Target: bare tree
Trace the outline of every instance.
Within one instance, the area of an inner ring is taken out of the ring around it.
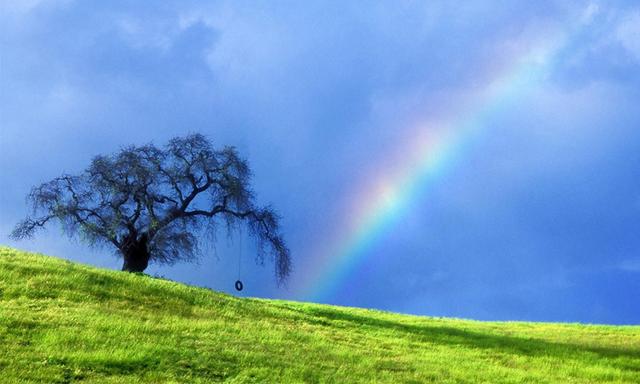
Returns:
[[[192,261],[197,257],[200,241],[222,224],[229,230],[238,224],[246,226],[259,245],[257,261],[262,264],[266,252],[273,257],[277,282],[282,283],[291,271],[290,253],[279,231],[279,218],[270,207],[256,207],[250,185],[250,171],[246,161],[240,157],[234,147],[225,147],[217,151],[202,134],[173,138],[163,149],[151,144],[139,147],[131,146],[111,156],[97,156],[83,173],[77,176],[63,175],[32,189],[27,198],[33,209],[33,215],[18,223],[11,235],[15,240],[32,237],[35,231],[53,220],[60,222],[68,237],[77,237],[93,246],[109,245],[115,247],[123,259],[122,271],[143,272],[150,262],[172,264],[178,261]]]

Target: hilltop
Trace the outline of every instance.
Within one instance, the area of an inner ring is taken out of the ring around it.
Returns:
[[[0,382],[49,383],[89,382],[94,383],[223,382],[338,383],[353,382],[422,383],[427,382],[450,383],[610,383],[640,383],[640,326],[611,326],[549,323],[489,322],[410,316],[370,310],[285,301],[241,298],[157,278],[96,268],[52,257],[0,247]]]

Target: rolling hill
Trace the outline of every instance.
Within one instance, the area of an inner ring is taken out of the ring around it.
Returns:
[[[211,382],[252,383],[276,382],[281,383],[427,383],[640,383],[640,326],[612,326],[550,323],[487,322],[403,315],[370,310],[285,301],[239,298],[205,289],[147,276],[100,269],[64,260],[0,247],[0,383],[207,383]]]

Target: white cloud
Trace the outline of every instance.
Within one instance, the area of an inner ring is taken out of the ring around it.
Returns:
[[[624,261],[619,264],[618,263],[617,269],[628,272],[640,272],[640,258],[636,258],[634,259],[629,259]]]
[[[204,20],[196,18],[186,19],[180,15],[173,17],[152,17],[128,14],[124,14],[119,16],[115,23],[120,36],[132,47],[138,49],[150,48],[159,50],[165,52],[170,49],[179,35],[185,30],[197,23]]]
[[[29,13],[32,10],[38,7],[40,4],[45,2],[47,0],[20,0],[18,1],[4,1],[0,2],[0,13],[7,14],[11,14],[16,15]]]
[[[581,21],[585,24],[589,24],[600,11],[600,7],[598,4],[594,3],[590,3],[585,9],[582,14]]]
[[[616,37],[620,44],[640,63],[640,10],[634,10],[636,11],[629,12],[624,15],[615,32]]]
[[[50,0],[8,0],[6,1],[0,1],[0,15],[10,16],[20,16],[25,15],[29,13],[35,9],[42,6],[48,6],[53,5],[58,6],[62,5],[65,6],[72,2],[72,0],[58,0],[54,1]]]
[[[152,27],[151,25],[145,25],[139,20],[129,17],[124,17],[116,21],[116,24],[121,35],[128,44],[134,48],[139,48],[152,47],[165,51],[170,47],[172,40],[172,34],[169,30],[162,31]]]

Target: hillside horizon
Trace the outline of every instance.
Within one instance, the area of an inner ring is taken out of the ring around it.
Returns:
[[[236,297],[159,278],[96,268],[52,257],[1,247],[0,253],[0,339],[9,347],[0,352],[1,382],[106,382],[405,382],[493,382],[632,383],[640,380],[640,326],[622,326],[513,322],[486,322],[407,315],[372,310],[287,301]]]

